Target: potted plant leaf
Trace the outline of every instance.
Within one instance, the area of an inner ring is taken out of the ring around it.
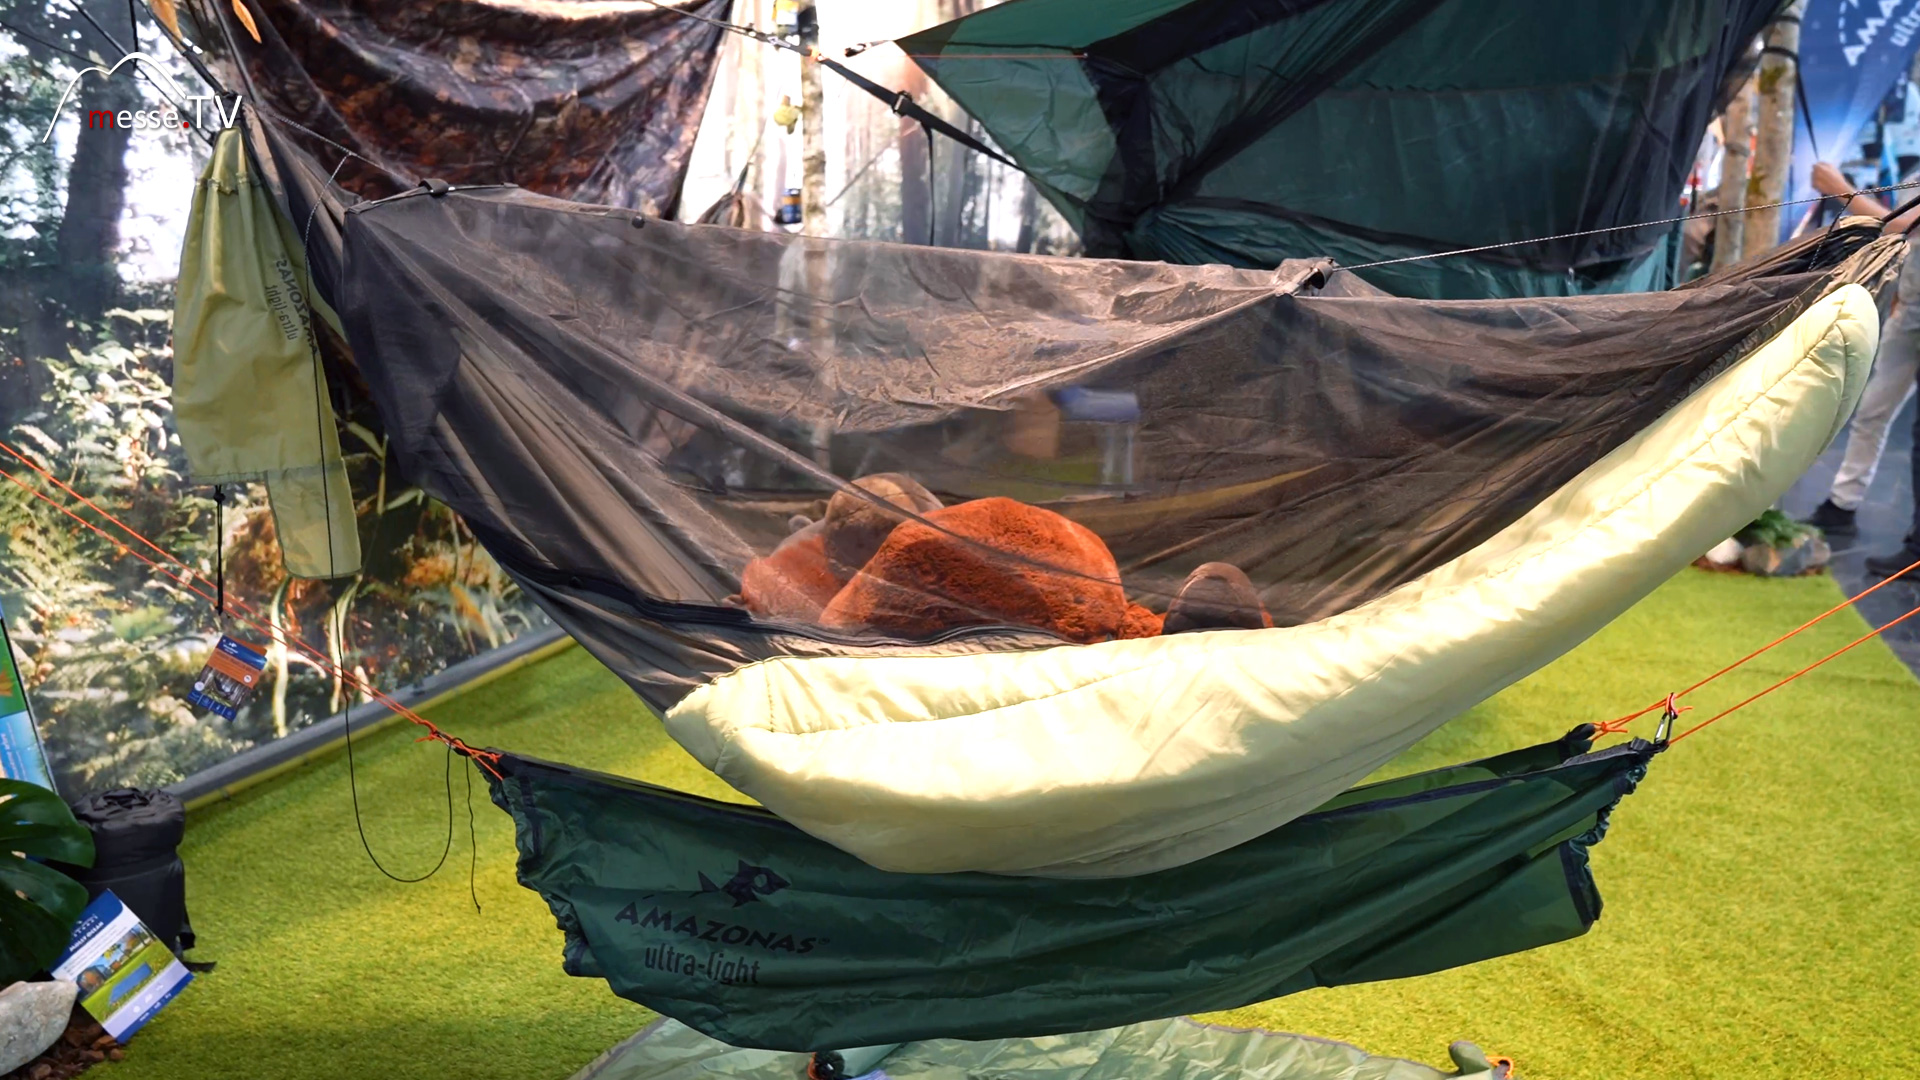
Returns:
[[[0,987],[0,1072],[9,1071],[32,1059],[57,1039],[65,1028],[77,988],[69,982],[21,982],[52,966],[69,944],[72,929],[90,899],[84,886],[37,860],[54,860],[72,865],[91,866],[95,855],[91,833],[53,791],[21,780],[0,778]]]
[[[1769,509],[1734,537],[1742,544],[1741,565],[1748,573],[1764,576],[1793,576],[1814,571],[1826,566],[1831,558],[1831,550],[1817,528],[1791,518],[1778,509]]]

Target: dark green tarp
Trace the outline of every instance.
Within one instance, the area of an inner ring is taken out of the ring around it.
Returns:
[[[1586,852],[1603,835],[1609,810],[1640,780],[1656,747],[1640,740],[1590,753],[1585,726],[1556,743],[1354,789],[1315,812],[1245,844],[1178,868],[1126,879],[1049,880],[976,874],[908,875],[881,872],[759,809],[715,802],[632,781],[503,754],[492,798],[516,819],[520,881],[546,897],[565,935],[566,970],[605,979],[614,991],[734,1046],[812,1051],[935,1038],[984,1039],[1046,1035],[1229,1008],[1315,987],[1414,976],[1564,940],[1584,933],[1601,911]]]
[[[1331,256],[1344,265],[1673,218],[1703,133],[1734,67],[1779,0],[1110,0],[1026,0],[994,7],[903,39],[898,43],[1034,178],[1098,256],[1270,267],[1289,257]],[[1670,226],[1654,226],[1365,272],[1369,280],[1401,296],[1470,298],[1663,288]]]

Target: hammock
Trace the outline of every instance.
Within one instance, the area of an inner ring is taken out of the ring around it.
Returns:
[[[1349,788],[1446,720],[1568,650],[1772,502],[1823,450],[1852,408],[1878,332],[1873,298],[1851,281],[1881,283],[1899,244],[1855,226],[1759,268],[1671,292],[1602,298],[1435,302],[1390,298],[1321,264],[1290,262],[1275,272],[1030,257],[781,236],[659,221],[501,188],[441,188],[356,207],[347,214],[339,310],[407,477],[449,504],[555,619],[648,700],[694,757],[786,820],[884,870],[1085,876],[1139,874],[1199,859],[1270,831]],[[1239,596],[1193,622],[1195,594]]]
[[[606,979],[614,991],[731,1045],[786,1050],[822,1050],[933,1038],[976,1040],[1073,1032],[1190,1012],[1223,1010],[1311,988],[1413,976],[1564,940],[1585,933],[1601,912],[1586,853],[1604,835],[1610,810],[1643,776],[1656,747],[1639,740],[1590,753],[1588,726],[1555,743],[1355,789],[1272,833],[1176,869],[1130,878],[1043,882],[979,874],[907,875],[881,872],[761,811],[507,754],[494,763],[493,799],[516,820],[520,881],[546,898],[565,934],[568,973]]]
[[[1490,761],[1349,791],[1425,733],[1570,648],[1767,505],[1824,449],[1853,407],[1878,335],[1876,305],[1903,247],[1861,221],[1678,291],[1615,297],[1437,302],[1391,298],[1319,260],[1264,271],[997,255],[692,227],[513,189],[440,184],[343,210],[303,157],[258,123],[246,129],[270,188],[344,228],[312,232],[316,286],[337,308],[403,474],[454,508],[530,595],[655,708],[698,759],[768,809],[725,806],[502,753],[486,755],[495,799],[516,818],[522,880],[546,896],[566,934],[569,968],[728,1042],[786,1049],[1070,1031],[1463,964],[1581,934],[1600,910],[1583,856],[1656,747],[1585,752],[1585,734]]]

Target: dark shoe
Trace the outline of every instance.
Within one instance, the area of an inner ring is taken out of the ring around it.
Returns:
[[[1865,560],[1865,567],[1869,574],[1888,579],[1900,576],[1903,580],[1920,582],[1920,568],[1907,569],[1920,561],[1920,548],[1916,548],[1915,541],[1910,540],[1903,549],[1885,555],[1871,556]]]
[[[1850,537],[1857,534],[1856,511],[1840,508],[1829,499],[1824,501],[1805,519],[1805,523],[1817,527],[1826,535],[1832,537]]]
[[[1273,626],[1260,595],[1243,571],[1228,563],[1212,562],[1201,565],[1193,571],[1169,607],[1163,622],[1162,634],[1173,634],[1194,630],[1221,629],[1255,629]]]

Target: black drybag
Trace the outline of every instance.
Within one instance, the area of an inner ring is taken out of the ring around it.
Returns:
[[[71,804],[75,816],[92,831],[96,854],[92,868],[62,867],[65,872],[87,887],[90,898],[110,889],[157,937],[176,953],[193,948],[196,941],[186,913],[183,863],[177,852],[185,830],[184,807],[177,797],[167,791],[118,788],[83,797]]]

